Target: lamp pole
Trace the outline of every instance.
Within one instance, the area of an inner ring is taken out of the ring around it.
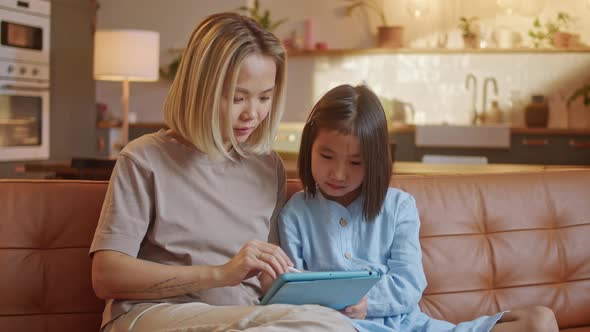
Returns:
[[[128,143],[129,133],[128,110],[129,106],[129,81],[126,77],[122,82],[122,115],[121,134],[121,138],[120,142],[121,146],[121,149]]]

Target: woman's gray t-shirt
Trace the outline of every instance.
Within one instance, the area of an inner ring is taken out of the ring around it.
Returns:
[[[285,178],[283,165],[277,154],[253,155],[243,158],[236,153],[232,155],[236,160],[213,161],[203,153],[176,140],[170,131],[161,130],[156,133],[146,135],[128,144],[119,156],[106,195],[98,225],[90,250],[91,254],[100,250],[115,250],[137,258],[169,265],[220,265],[225,263],[237,253],[246,242],[254,239],[277,243],[276,215],[285,198]],[[174,303],[201,302],[213,305],[251,305],[259,303],[260,289],[257,278],[251,278],[234,287],[215,288],[166,299],[134,301],[120,300],[108,300],[103,317],[103,325],[129,311],[138,303]]]

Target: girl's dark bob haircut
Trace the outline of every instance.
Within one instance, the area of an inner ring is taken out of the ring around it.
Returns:
[[[362,184],[361,194],[364,200],[363,205],[363,213],[367,220],[371,221],[379,215],[389,186],[392,172],[392,161],[388,144],[388,137],[387,120],[381,104],[377,96],[365,85],[354,86],[348,85],[340,85],[327,92],[314,106],[308,118],[303,130],[298,160],[298,166],[299,174],[306,196],[314,197],[317,189],[311,170],[312,147],[320,129],[335,130],[345,135],[353,135],[358,137],[361,147],[362,160],[365,167],[364,180]]]

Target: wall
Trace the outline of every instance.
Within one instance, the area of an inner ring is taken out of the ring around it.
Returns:
[[[95,11],[88,1],[70,0],[52,0],[51,49],[51,130],[50,160],[68,160],[74,157],[91,157],[95,155],[97,150],[95,99],[95,85],[92,75],[93,41],[92,23]]]
[[[158,30],[161,34],[162,66],[168,64],[174,55],[167,50],[173,48],[181,48],[196,23],[207,14],[219,11],[232,10],[252,0],[205,1],[177,0],[170,2],[155,0],[102,0],[98,16],[98,28],[137,28]],[[448,35],[449,46],[458,46],[453,43],[459,35],[456,25],[459,16],[478,16],[483,24],[489,28],[502,27],[512,29],[521,35],[524,45],[531,44],[526,34],[533,21],[533,16],[508,15],[496,5],[496,0],[460,0],[430,1],[432,7],[424,17],[419,19],[411,17],[405,9],[406,0],[386,0],[388,21],[405,26],[406,45],[427,46],[442,32]],[[377,21],[374,15],[358,11],[351,17],[345,16],[343,10],[344,0],[301,0],[297,1],[279,0],[260,0],[262,7],[271,9],[274,19],[288,18],[288,22],[277,29],[276,34],[281,37],[289,37],[295,29],[302,33],[305,19],[312,18],[315,40],[328,42],[330,48],[361,48],[374,46]],[[508,84],[522,82],[529,87],[522,88],[524,97],[535,87],[534,74],[530,78],[511,80],[504,75],[515,70],[523,74],[544,72],[545,55],[535,55],[537,67],[533,66],[521,55],[516,55],[516,63],[510,59],[511,55],[501,56],[507,64],[520,63],[523,67],[508,69],[497,65],[491,55],[467,57],[453,56],[465,63],[464,71],[451,77],[442,76],[432,82],[425,82],[428,88],[415,83],[407,95],[399,96],[408,102],[417,102],[415,95],[424,100],[432,100],[434,104],[441,97],[439,91],[450,84],[456,89],[463,84],[464,75],[467,71],[498,77],[502,94],[509,94]],[[287,106],[284,121],[301,121],[321,92],[327,89],[326,80],[331,80],[324,71],[322,84],[314,81],[318,63],[326,64],[325,59],[315,59],[308,57],[291,57],[289,61],[288,74]],[[131,83],[131,111],[137,112],[139,121],[162,121],[161,108],[170,82],[163,81],[156,83]],[[579,18],[573,28],[581,34],[582,42],[590,44],[590,7],[587,0],[522,0],[529,4],[544,4],[543,10],[538,13],[542,20],[555,15],[559,11],[565,11]],[[586,77],[577,77],[576,73],[588,72],[587,61],[581,60],[577,62],[581,67],[572,67],[570,62],[564,71],[553,70],[542,77],[543,81],[565,81],[572,83],[565,88],[571,90],[573,82],[583,81]],[[107,103],[115,115],[120,113],[120,87],[118,83],[97,82],[97,100]],[[412,65],[405,67],[407,58],[411,64],[428,57],[420,55],[414,57],[392,56],[393,62],[401,72],[414,76]],[[333,83],[340,80],[355,83],[365,79],[363,70],[359,73],[352,73],[350,77],[337,76]],[[541,90],[536,92],[551,95],[562,93],[549,84],[541,86]],[[450,57],[435,55],[430,61],[443,63]],[[564,126],[562,117],[550,124],[557,126]],[[467,114],[458,114],[456,121],[462,123]],[[327,63],[337,69],[341,59],[334,59],[335,63]],[[555,65],[560,66],[562,60],[553,57]],[[436,116],[424,122],[440,121]]]
[[[567,100],[574,90],[585,82],[590,82],[590,52],[586,53],[542,53],[538,54],[522,53],[464,54],[414,54],[350,56],[336,58],[324,57],[315,58],[313,79],[315,83],[312,98],[317,99],[328,89],[339,84],[365,82],[382,97],[385,108],[391,107],[389,100],[395,99],[412,104],[415,111],[415,123],[420,124],[431,123],[470,124],[473,117],[472,99],[475,87],[466,88],[466,75],[471,74],[475,75],[477,82],[475,88],[476,98],[475,109],[481,114],[483,107],[484,79],[489,78],[497,80],[498,94],[494,91],[493,84],[487,83],[486,108],[489,112],[491,101],[497,100],[504,114],[503,119],[516,126],[524,126],[524,108],[530,101],[533,94],[544,94],[550,105],[549,127],[560,128],[590,128],[590,109],[585,109],[581,100],[573,104],[569,113],[566,107]],[[295,121],[301,121],[305,119],[301,117],[291,117]]]

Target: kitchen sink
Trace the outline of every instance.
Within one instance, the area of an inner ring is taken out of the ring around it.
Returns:
[[[415,144],[419,147],[467,148],[510,148],[510,127],[506,125],[480,125],[476,126],[460,125],[417,125],[415,131]]]

